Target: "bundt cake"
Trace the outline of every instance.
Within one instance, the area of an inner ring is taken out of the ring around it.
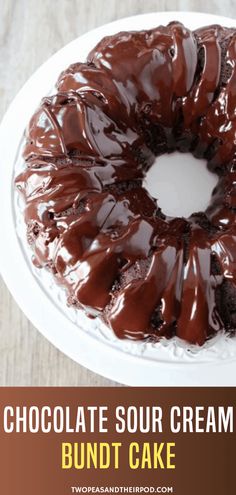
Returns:
[[[52,271],[56,279],[67,291],[69,304],[82,308],[92,317],[100,316],[119,338],[140,339],[155,341],[164,336],[170,338],[175,335],[191,343],[201,345],[211,336],[222,329],[232,333],[236,330],[236,117],[236,30],[214,25],[191,31],[177,21],[147,31],[119,33],[102,39],[89,55],[85,63],[73,64],[59,76],[56,95],[44,98],[28,125],[24,150],[25,169],[16,179],[16,185],[24,199],[28,241],[34,252],[34,263],[39,267],[46,267]],[[143,181],[156,156],[174,150],[193,153],[195,157],[207,159],[208,169],[220,178],[205,212],[193,212],[189,218],[167,217],[146,190]]]

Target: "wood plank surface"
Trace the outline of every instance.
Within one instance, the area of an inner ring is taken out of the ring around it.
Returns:
[[[213,1],[197,0],[60,0],[0,0],[0,120],[10,102],[24,83],[37,67],[64,45],[85,32],[105,23],[127,16],[155,11],[174,10],[187,10],[219,14],[236,18],[236,0]],[[115,385],[114,383],[91,372],[73,362],[56,349],[44,339],[22,313],[10,295],[4,283],[0,277],[0,386],[76,386],[81,385],[96,386]]]

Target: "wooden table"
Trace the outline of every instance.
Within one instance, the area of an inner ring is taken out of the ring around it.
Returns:
[[[127,16],[160,10],[187,10],[207,12],[232,17],[236,17],[236,5],[235,0],[218,0],[214,1],[196,0],[159,0],[40,0],[0,0],[0,118],[8,105],[23,84],[38,66],[64,45],[85,32],[105,23]],[[70,386],[85,385],[96,386],[115,385],[114,383],[86,370],[66,357],[42,337],[22,313],[15,303],[1,279],[0,280],[0,385],[5,386]]]

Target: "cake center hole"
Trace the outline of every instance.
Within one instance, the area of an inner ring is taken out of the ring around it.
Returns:
[[[212,192],[218,181],[217,175],[210,172],[207,168],[207,161],[203,159],[197,159],[193,157],[191,153],[187,153],[174,152],[157,157],[145,177],[144,186],[152,196],[158,200],[158,204],[165,215],[177,217],[188,217],[195,212],[204,211],[208,206]]]

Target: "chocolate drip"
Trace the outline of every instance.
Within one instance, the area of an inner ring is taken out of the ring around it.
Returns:
[[[45,98],[31,120],[27,129],[24,153],[26,168],[16,179],[16,183],[25,200],[25,219],[28,230],[28,239],[32,247],[36,266],[45,266],[52,270],[58,283],[67,288],[70,303],[83,308],[91,315],[100,315],[120,338],[157,340],[162,336],[170,337],[175,334],[191,343],[202,345],[207,338],[223,328],[235,330],[235,305],[231,307],[236,288],[236,226],[235,222],[236,200],[235,154],[236,150],[236,30],[215,26],[205,27],[192,32],[177,21],[148,31],[121,33],[105,38],[93,49],[85,63],[74,64],[61,74],[57,84],[58,94]],[[198,157],[207,157],[209,169],[220,176],[206,212],[192,214],[188,219],[170,218],[162,214],[156,201],[147,193],[142,184],[146,171],[152,164],[156,155],[173,149],[190,150]]]

